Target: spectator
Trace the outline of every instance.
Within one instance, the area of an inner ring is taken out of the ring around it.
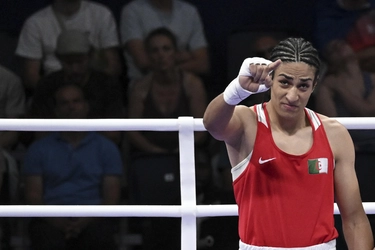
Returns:
[[[358,58],[352,48],[343,40],[335,40],[330,42],[326,49],[324,54],[327,61],[327,72],[317,89],[316,102],[316,107],[317,111],[325,115],[333,117],[371,117],[375,116],[375,74],[366,72],[361,69]],[[357,150],[371,150],[375,152],[375,133],[371,130],[351,130],[350,132]]]
[[[314,42],[321,53],[330,41],[338,39],[347,41],[349,45],[353,48],[358,58],[362,69],[366,71],[375,72],[375,38],[374,32],[375,26],[375,0],[322,0],[317,2],[316,7],[316,16],[314,32]]]
[[[324,51],[325,59],[327,63],[327,70],[316,90],[317,94],[316,108],[321,113],[335,117],[371,117],[375,115],[375,101],[374,103],[375,91],[374,87],[375,79],[375,74],[363,71],[360,66],[358,58],[350,45],[344,40],[332,40]],[[375,136],[372,130],[350,130],[357,151],[366,150],[375,150]]]
[[[359,60],[360,65],[363,70],[375,73],[375,8],[373,7],[365,12],[358,18],[353,26],[350,30],[347,35],[346,40],[356,53]]]
[[[34,118],[55,118],[54,107],[54,98],[52,94],[60,86],[69,83],[73,83],[82,87],[90,107],[89,118],[120,118],[125,117],[125,109],[122,97],[121,87],[117,79],[103,72],[101,72],[90,67],[93,55],[93,52],[88,37],[84,32],[77,30],[66,30],[61,33],[57,39],[56,52],[56,56],[61,63],[62,69],[43,77],[37,87],[34,94],[30,109],[30,116]],[[105,134],[117,144],[120,145],[122,136],[122,131],[106,131]]]
[[[20,34],[16,54],[22,58],[23,70],[23,81],[26,89],[32,93],[39,81],[42,75],[46,75],[54,71],[61,69],[61,64],[55,55],[56,41],[58,36],[63,30],[76,29],[82,30],[88,34],[90,41],[97,52],[96,54],[102,56],[100,62],[104,61],[105,65],[99,65],[108,73],[116,76],[120,74],[121,68],[119,53],[117,48],[119,44],[116,24],[113,16],[109,9],[97,3],[80,0],[54,0],[52,4],[42,9],[34,14],[26,20]]]
[[[177,43],[176,38],[172,32],[165,28],[156,28],[145,39],[145,48],[150,60],[152,69],[147,75],[136,82],[131,89],[129,103],[129,118],[175,118],[182,116],[202,117],[206,104],[206,94],[204,86],[200,78],[179,68],[176,61],[177,51]],[[178,151],[179,143],[177,132],[153,131],[133,131],[128,133],[132,151],[132,157],[130,164],[131,187],[135,196],[132,201],[144,204],[180,204],[180,192]],[[142,220],[143,224],[142,230],[145,249],[180,249],[180,218],[148,218]],[[207,156],[201,151],[207,137],[206,132],[196,132],[195,137],[196,146],[197,164],[208,164]],[[203,189],[206,178],[202,176],[199,187]],[[168,241],[164,240],[167,235]]]
[[[25,198],[28,205],[112,205],[119,204],[120,194],[120,177],[122,173],[122,164],[119,151],[111,141],[94,132],[60,132],[54,133],[35,142],[30,146],[26,154],[22,172],[25,177]],[[29,233],[32,249],[116,249],[114,238],[117,226],[113,218],[95,218],[83,217],[67,218],[35,218],[30,221]],[[76,85],[65,85],[59,87],[54,94],[56,117],[66,119],[87,118],[89,107],[82,90]]]
[[[146,74],[151,68],[151,63],[147,55],[143,42],[148,33],[155,28],[165,27],[171,30],[177,37],[178,50],[176,54],[176,60],[177,64],[180,68],[202,76],[208,74],[209,70],[209,64],[207,43],[202,22],[196,7],[184,1],[178,0],[134,0],[123,7],[120,20],[120,31],[122,43],[124,47],[124,54],[127,65],[128,75],[130,83]]]
[[[323,114],[334,117],[371,117],[375,115],[375,104],[374,100],[375,94],[374,88],[375,78],[375,74],[363,71],[360,66],[359,60],[352,48],[345,40],[333,40],[328,45],[323,54],[327,64],[327,70],[321,81],[317,86],[315,93],[315,106],[317,111]],[[363,201],[373,201],[373,191],[372,184],[373,180],[367,176],[373,176],[372,172],[373,166],[371,158],[375,151],[375,135],[373,130],[349,130],[355,146],[356,154],[356,170],[361,188],[361,197]],[[337,249],[347,249],[346,244],[341,232],[337,240]],[[341,216],[334,216],[339,230],[342,228]],[[374,216],[368,215],[371,224],[375,225]]]
[[[152,31],[145,40],[145,47],[152,66],[152,70],[148,75],[137,81],[131,90],[129,104],[129,118],[176,118],[180,116],[193,116],[197,118],[202,117],[206,106],[206,94],[204,86],[200,78],[183,70],[177,66],[177,43],[174,34],[166,28],[159,28]],[[132,144],[138,151],[150,153],[170,153],[178,151],[178,136],[176,132],[151,132],[129,132],[129,138]],[[207,135],[205,132],[196,132],[196,144],[204,143]]]

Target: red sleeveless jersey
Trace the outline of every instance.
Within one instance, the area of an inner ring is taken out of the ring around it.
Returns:
[[[313,134],[313,144],[310,150],[302,155],[292,155],[282,151],[276,145],[272,136],[269,119],[265,104],[258,104],[254,109],[258,118],[257,133],[253,151],[248,157],[232,169],[234,193],[239,210],[239,235],[242,242],[250,245],[276,247],[304,247],[324,243],[337,238],[338,234],[334,226],[334,158],[324,128],[317,114],[309,109],[305,108],[305,113],[311,123]]]

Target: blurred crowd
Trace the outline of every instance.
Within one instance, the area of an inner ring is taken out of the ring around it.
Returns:
[[[272,49],[281,39],[291,36],[299,36],[311,41],[318,48],[324,66],[316,89],[308,106],[322,114],[333,117],[375,117],[375,0],[318,0],[302,9],[299,1],[289,1],[279,8],[275,1],[263,1],[258,7],[250,1],[133,0],[119,1],[56,0],[42,1],[29,1],[32,11],[16,1],[5,1],[5,9],[9,7],[9,13],[3,13],[0,22],[0,118],[74,119],[119,118],[176,118],[182,116],[201,118],[209,101],[226,87],[245,58],[254,56],[268,58]],[[0,199],[3,204],[56,205],[180,204],[179,149],[177,132],[136,131],[39,132],[0,131]],[[109,218],[0,218],[0,249],[180,249],[180,219],[172,218]],[[195,159],[197,204],[234,204],[230,164],[223,143],[215,140],[206,132],[195,132]],[[236,217],[203,218],[198,221],[198,249],[236,249],[238,242]],[[375,201],[371,183],[375,159],[375,130],[350,130],[358,154],[357,167],[363,201]],[[248,106],[269,100],[269,91],[249,97],[243,104]],[[294,4],[293,15],[286,11]],[[286,18],[285,14],[293,16],[301,21]],[[20,16],[15,17],[15,9],[19,9]],[[219,230],[224,222],[227,230]],[[129,236],[139,236],[138,241]]]

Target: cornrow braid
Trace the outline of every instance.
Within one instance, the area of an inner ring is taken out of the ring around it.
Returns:
[[[319,73],[320,69],[320,61],[318,51],[313,47],[311,43],[307,41],[302,38],[287,38],[287,39],[280,41],[278,45],[273,48],[270,59],[271,61],[275,61],[279,59],[284,62],[303,62],[311,66],[316,68],[316,77]]]

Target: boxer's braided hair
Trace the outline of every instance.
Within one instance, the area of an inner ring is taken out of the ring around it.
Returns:
[[[319,76],[320,66],[321,62],[320,61],[318,52],[313,46],[310,42],[302,38],[287,38],[287,39],[280,41],[279,44],[274,47],[271,53],[270,61],[275,61],[280,59],[284,62],[303,62],[307,64],[316,68],[316,72],[315,76]]]

